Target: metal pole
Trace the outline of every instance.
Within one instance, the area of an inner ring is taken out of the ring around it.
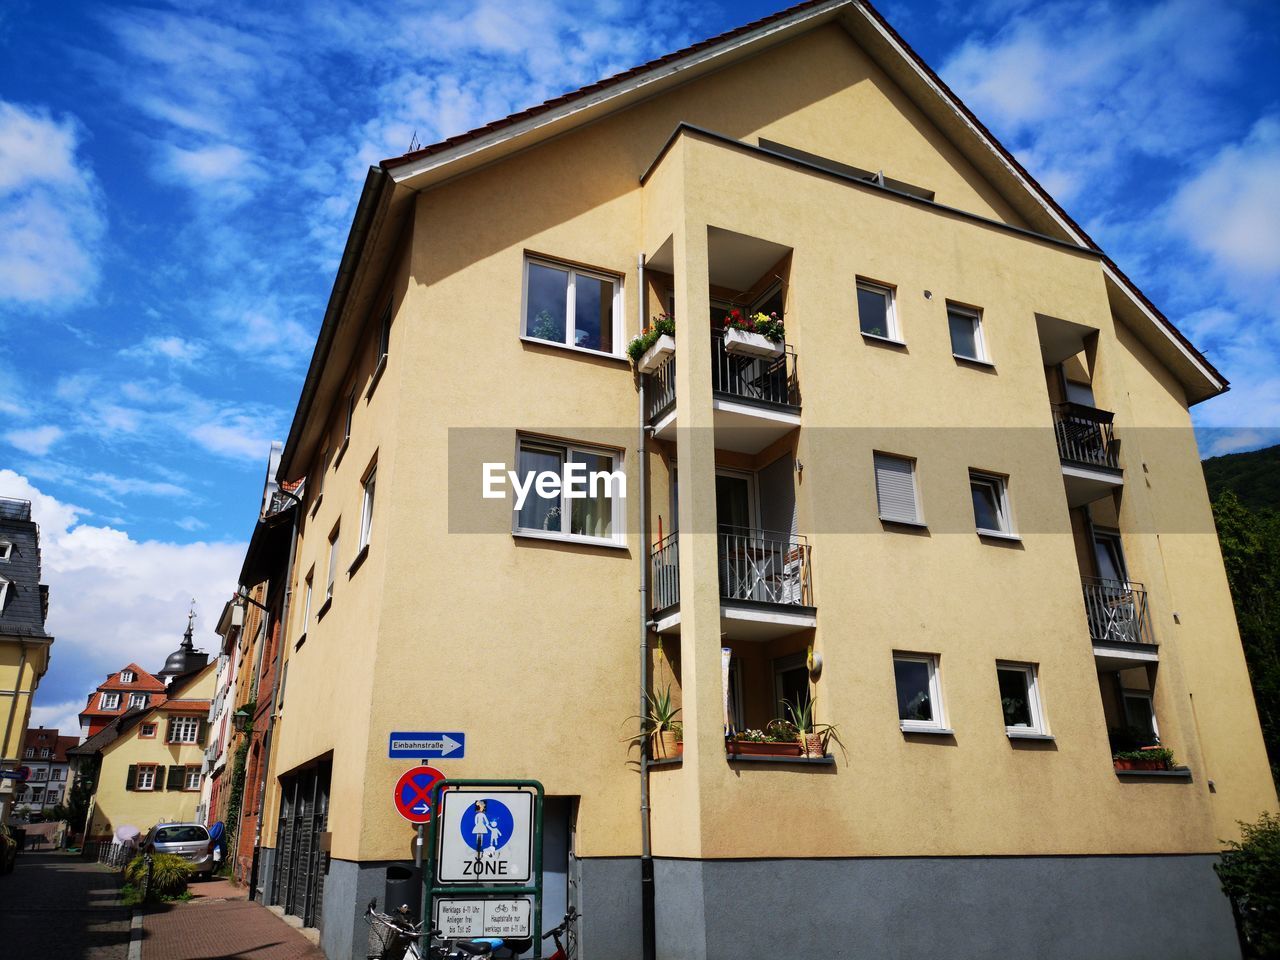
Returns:
[[[639,601],[640,627],[640,694],[639,715],[642,719],[642,729],[647,728],[649,672],[648,621],[649,617],[648,590],[649,541],[648,526],[645,394],[645,376],[639,374],[639,416],[637,450],[637,464],[641,539]],[[640,766],[641,870],[642,946],[642,960],[655,960],[656,951],[655,889],[650,830],[649,764],[647,744],[642,736]],[[639,328],[644,329],[646,300],[645,278],[646,257],[640,252],[637,263]]]

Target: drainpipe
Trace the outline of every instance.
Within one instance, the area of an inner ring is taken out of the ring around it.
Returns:
[[[641,545],[639,598],[640,618],[640,693],[639,716],[646,719],[648,714],[647,694],[649,683],[649,667],[648,550],[647,459],[646,455],[647,437],[645,410],[645,376],[639,374],[639,415],[637,457]],[[642,740],[640,764],[640,804],[642,851],[641,860],[642,960],[654,960],[656,954],[655,885],[650,830],[649,760],[646,745]],[[639,329],[645,327],[645,255],[640,253],[637,260]]]
[[[275,655],[271,696],[271,707],[268,717],[268,725],[262,741],[261,774],[257,802],[254,847],[254,862],[252,883],[256,884],[266,786],[267,782],[279,688],[282,653],[288,639],[286,634],[292,593],[292,575],[295,559],[299,520],[303,507],[300,499],[281,485],[280,492],[294,501],[294,515],[291,525],[290,551],[285,574],[285,590],[279,621],[280,627]],[[267,897],[264,883],[263,903]],[[270,622],[266,634],[270,635]]]

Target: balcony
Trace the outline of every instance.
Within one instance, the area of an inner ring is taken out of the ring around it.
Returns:
[[[1075,508],[1104,497],[1123,484],[1123,473],[1119,463],[1120,442],[1114,438],[1112,412],[1073,402],[1052,404],[1055,433],[1069,506]]]
[[[1158,660],[1156,643],[1151,627],[1145,586],[1136,582],[1087,577],[1081,579],[1087,620],[1096,659],[1107,662],[1108,669],[1120,669],[1142,661],[1153,662]]]
[[[800,403],[795,350],[789,345],[783,345],[783,354],[775,359],[739,355],[726,350],[721,332],[716,331],[711,334],[711,385],[717,448],[749,454],[757,453],[800,425]],[[646,380],[646,416],[657,438],[674,441],[676,434],[675,358],[671,357]]]
[[[721,635],[735,639],[765,641],[816,627],[816,613],[812,598],[810,546],[807,538],[784,533],[740,528],[722,528],[717,535],[717,547]],[[658,633],[680,633],[679,533],[668,535],[652,549],[650,558],[651,606]]]

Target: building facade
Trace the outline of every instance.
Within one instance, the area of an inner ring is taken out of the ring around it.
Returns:
[[[87,697],[85,709],[78,715],[81,725],[81,738],[87,739],[97,734],[115,719],[123,715],[126,711],[147,708],[163,699],[165,686],[162,679],[144,670],[135,663],[131,663],[109,676]]]
[[[830,0],[801,6],[370,171],[277,478],[307,484],[296,528],[262,839],[262,897],[317,927],[330,960],[363,955],[361,912],[391,864],[409,859],[413,832],[389,801],[404,764],[386,757],[391,730],[464,730],[466,757],[439,763],[451,777],[535,778],[547,788],[545,923],[576,904],[584,958],[710,958],[846,951],[854,956],[1237,957],[1230,909],[1211,869],[1221,839],[1276,805],[1188,412],[1228,385],[866,3]],[[682,714],[683,752],[650,761],[622,736],[644,693],[669,692]],[[662,314],[676,317],[671,355],[637,376],[623,346]],[[811,751],[770,739],[793,708],[809,708],[838,734]],[[781,315],[783,343],[726,334],[726,317]],[[536,475],[569,478],[574,470],[621,475],[573,496]]]
[[[41,565],[39,527],[32,518],[30,501],[0,498],[0,724],[0,770],[13,770],[20,766],[33,699],[41,679],[47,671],[53,638],[45,629],[49,599],[47,587],[41,583]],[[13,810],[16,794],[16,780],[4,777],[0,782],[0,822],[4,822]]]
[[[67,750],[79,743],[76,736],[60,736],[58,729],[50,730],[41,726],[27,731],[22,761],[30,772],[24,790],[18,800],[18,805],[27,807],[31,811],[46,812],[63,803],[70,785],[70,770]]]

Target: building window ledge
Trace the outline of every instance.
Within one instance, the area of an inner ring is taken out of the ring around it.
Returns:
[[[1134,780],[1165,779],[1183,782],[1192,782],[1193,778],[1190,768],[1183,767],[1167,770],[1115,770],[1116,777],[1121,780]]]
[[[874,344],[897,348],[906,348],[908,344],[903,340],[862,331],[862,336],[865,341]]]
[[[336,470],[339,466],[344,456],[350,445],[350,437],[348,434],[343,440],[334,458],[333,467]]]
[[[932,726],[930,727],[909,725],[911,724],[900,723],[900,729],[904,735],[920,735],[946,737],[954,737],[955,733],[953,728]]]
[[[993,371],[995,370],[995,365],[993,362],[986,360],[953,353],[953,358],[959,363],[973,366]]]
[[[324,602],[317,612],[316,617],[317,623],[325,616],[332,606],[332,598],[330,595]]]
[[[304,631],[298,638],[295,642],[294,648],[296,652],[301,646],[305,644],[308,634]]]
[[[519,339],[525,344],[536,347],[541,347],[615,362],[619,365],[630,368],[630,361],[627,356],[584,348],[528,336],[520,336]]]
[[[370,400],[387,366],[388,354],[382,354],[371,376],[370,381],[365,393],[366,402]]]
[[[521,530],[515,530],[512,535],[515,539],[523,539],[539,541],[549,541],[585,547],[593,547],[624,551],[628,549],[627,543],[623,540],[608,540],[600,538],[591,538],[539,531]]]
[[[807,765],[818,765],[829,766],[834,765],[835,761],[833,755],[826,755],[822,757],[755,755],[729,753],[725,756],[730,763],[777,763]]]
[[[1054,741],[1057,740],[1053,735],[1032,731],[1006,729],[1006,736],[1011,740]]]
[[[925,522],[916,520],[911,520],[882,516],[878,517],[886,527],[891,529],[897,527],[918,530],[927,530],[928,526]]]
[[[360,550],[350,565],[347,572],[348,577],[351,578],[365,562],[369,553],[369,545],[365,544]]]
[[[310,514],[313,519],[319,510],[319,509],[323,499],[323,492],[317,494],[316,498],[311,507]]]
[[[987,540],[992,540],[1022,543],[1022,537],[1014,533],[984,529],[978,529],[976,532],[980,539]]]
[[[683,758],[679,756],[675,757],[649,760],[647,765],[649,769],[671,767],[676,767],[682,764]]]

